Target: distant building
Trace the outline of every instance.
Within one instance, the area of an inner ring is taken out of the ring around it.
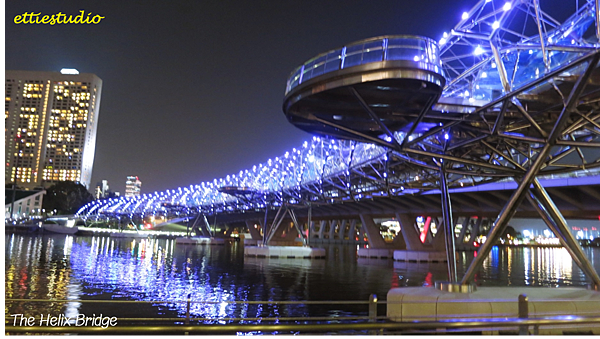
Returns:
[[[99,185],[98,184],[95,188],[94,193],[95,194],[93,194],[96,199],[100,199],[104,197],[103,196],[101,189],[101,186]]]
[[[96,199],[100,199],[105,198],[110,194],[108,182],[107,180],[102,180],[102,182],[96,185],[94,194]]]
[[[137,176],[128,176],[126,182],[125,197],[138,196],[141,194],[141,187],[142,183],[141,182]]]
[[[93,74],[80,74],[75,70],[63,70],[58,72],[16,71],[6,70],[5,75],[5,183],[15,182],[19,188],[28,189],[39,187],[48,187],[60,181],[74,181],[90,188],[93,161],[95,153],[96,135],[102,85],[102,80]]]
[[[46,190],[31,191],[5,189],[5,219],[20,219],[29,217],[33,215],[42,215],[42,205],[43,197],[46,193]],[[13,195],[14,197],[14,205],[13,202]]]

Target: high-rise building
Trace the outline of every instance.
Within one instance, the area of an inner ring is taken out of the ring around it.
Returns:
[[[141,187],[142,183],[141,182],[137,176],[128,176],[126,182],[125,197],[138,196],[140,195],[141,191]]]
[[[96,135],[101,95],[102,80],[93,74],[79,74],[76,70],[64,69],[58,72],[16,71],[6,70],[5,77],[5,153],[6,158],[5,183],[15,182],[20,188],[31,189],[37,187],[48,187],[60,181],[72,181],[80,183],[89,188],[95,151]]]
[[[95,189],[95,194],[96,199],[106,198],[109,194],[109,188],[108,181],[106,180],[102,180],[102,182],[97,184],[96,188]]]

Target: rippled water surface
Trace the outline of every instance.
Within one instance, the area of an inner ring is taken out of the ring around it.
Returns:
[[[390,288],[405,286],[432,286],[437,280],[447,280],[446,265],[396,262],[389,260],[356,258],[357,247],[348,245],[323,245],[327,250],[327,258],[319,260],[252,258],[243,256],[243,244],[237,243],[221,246],[201,246],[177,245],[172,239],[116,239],[104,237],[5,234],[5,295],[6,299],[115,300],[165,301],[184,301],[189,294],[192,300],[211,302],[192,304],[191,314],[196,317],[211,318],[236,317],[366,315],[367,305],[286,305],[228,304],[223,301],[354,300],[367,301],[372,293],[384,300]],[[563,248],[524,248],[494,247],[476,278],[476,284],[487,286],[582,286],[587,283],[584,275]],[[7,302],[6,314],[22,313],[26,314],[61,313],[70,316],[80,313],[113,315],[123,317],[182,316],[185,312],[185,303],[153,303],[130,305],[89,304],[76,302],[65,303]],[[473,253],[459,252],[458,272],[461,277],[473,257]],[[598,272],[600,270],[600,248],[583,248]]]

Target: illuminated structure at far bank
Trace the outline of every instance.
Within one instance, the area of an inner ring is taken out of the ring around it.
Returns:
[[[462,20],[438,42],[426,38],[406,36],[387,36],[364,40],[319,55],[294,70],[288,80],[284,110],[291,123],[316,135],[299,147],[251,168],[212,181],[128,199],[124,198],[92,202],[77,212],[83,218],[94,218],[118,216],[143,217],[161,215],[205,215],[252,212],[285,205],[303,207],[393,197],[442,189],[479,185],[496,181],[575,173],[597,177],[600,160],[598,153],[600,128],[596,90],[598,37],[600,33],[597,9],[593,0],[577,7],[574,14],[563,20],[550,17],[536,1],[511,1],[481,0],[469,11],[462,14]],[[401,93],[401,100],[391,100],[381,93],[396,91],[394,80],[405,77],[408,71],[412,80],[405,85],[413,89]],[[576,114],[568,119],[562,119],[563,113],[575,109]],[[370,87],[359,82],[380,81],[379,85]],[[346,86],[354,82],[356,86],[354,92]]]
[[[102,85],[102,80],[93,74],[79,73],[72,69],[64,69],[60,72],[14,71],[7,70],[5,86],[5,152],[6,156],[5,183],[16,182],[17,187],[28,189],[39,187],[48,187],[60,181],[70,181],[79,182],[88,188],[90,187],[95,150],[96,135]]]
[[[139,197],[141,193],[141,187],[142,183],[141,182],[137,176],[127,176],[125,193],[125,197]]]

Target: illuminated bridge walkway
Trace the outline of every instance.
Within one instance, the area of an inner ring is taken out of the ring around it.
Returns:
[[[283,109],[290,123],[314,135],[312,139],[280,156],[245,170],[212,181],[132,198],[97,201],[83,207],[77,214],[85,219],[118,218],[141,221],[147,218],[188,216],[195,220],[223,220],[245,216],[244,220],[264,220],[278,227],[284,219],[291,220],[301,233],[297,213],[308,220],[314,218],[359,216],[363,224],[373,224],[373,215],[441,214],[445,232],[451,232],[457,216],[490,214],[496,216],[487,238],[497,239],[515,213],[541,217],[566,247],[574,245],[563,216],[597,217],[600,198],[597,180],[600,166],[600,126],[599,11],[594,1],[576,1],[571,16],[556,17],[550,16],[552,3],[544,3],[545,9],[535,0],[510,1],[482,0],[462,15],[459,23],[438,41],[416,36],[392,35],[363,40],[318,55],[292,71],[287,83]],[[474,270],[486,256],[493,241],[483,245],[462,282],[471,281]],[[501,190],[486,184],[499,183],[514,182],[510,190]],[[447,239],[445,245],[448,253],[453,253],[454,242]],[[577,176],[572,183],[563,179]]]

